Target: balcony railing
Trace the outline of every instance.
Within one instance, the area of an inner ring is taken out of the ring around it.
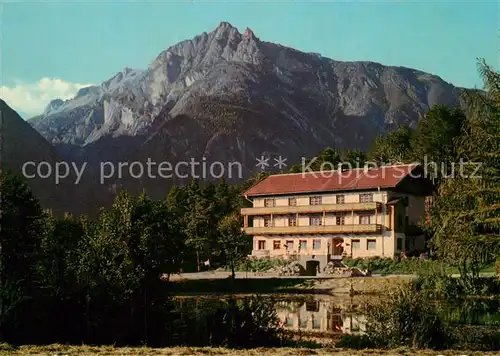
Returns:
[[[241,208],[241,215],[248,215],[252,216],[276,214],[312,213],[333,212],[363,211],[381,210],[382,203],[378,202],[370,202],[366,203],[356,203],[334,204],[310,205],[265,207],[249,208]]]
[[[354,233],[378,233],[382,231],[382,224],[349,224],[347,225],[334,225],[312,226],[298,226],[288,227],[290,226],[282,227],[283,226],[275,227],[248,227],[244,228],[244,232],[249,235],[281,235],[304,234],[331,234]]]

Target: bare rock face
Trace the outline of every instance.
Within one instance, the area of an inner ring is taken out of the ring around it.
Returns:
[[[227,22],[223,22],[213,31],[179,43],[163,51],[144,71],[126,68],[99,86],[81,89],[76,98],[65,101],[53,101],[43,114],[30,120],[31,125],[56,147],[59,154],[71,161],[87,161],[95,166],[99,161],[147,160],[174,161],[189,158],[217,161],[236,160],[242,163],[244,179],[255,167],[255,158],[263,154],[287,156],[289,163],[314,154],[326,146],[367,149],[376,135],[383,134],[400,124],[415,125],[429,107],[435,104],[457,105],[460,90],[436,76],[409,68],[384,66],[374,62],[339,62],[314,53],[306,53],[259,39],[250,28],[241,33]],[[156,189],[161,183],[148,181],[142,188]]]

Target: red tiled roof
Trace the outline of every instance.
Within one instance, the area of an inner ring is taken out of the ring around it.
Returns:
[[[312,192],[362,190],[381,188],[393,188],[414,170],[419,164],[388,166],[370,169],[355,169],[341,172],[337,171],[329,171],[301,173],[272,175],[247,190],[243,195],[248,196],[307,193]]]

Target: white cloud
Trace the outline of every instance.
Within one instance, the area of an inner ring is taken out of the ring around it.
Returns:
[[[15,86],[11,87],[5,86],[0,86],[0,97],[10,106],[15,110],[20,111],[31,117],[42,113],[50,101],[56,99],[60,99],[65,100],[73,98],[77,93],[79,89],[93,85],[95,84],[85,84],[68,82],[60,79],[54,79],[45,77],[34,83],[24,83],[19,81],[15,81]]]

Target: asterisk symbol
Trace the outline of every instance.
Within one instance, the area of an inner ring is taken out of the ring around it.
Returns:
[[[261,157],[256,159],[257,161],[257,162],[256,166],[261,168],[263,170],[267,167],[269,167],[269,162],[268,164],[269,158],[262,156]]]
[[[275,159],[273,160],[277,162],[273,165],[276,166],[280,169],[281,169],[287,166],[285,162],[287,161],[287,158],[283,157],[281,155],[277,158],[273,158]]]

